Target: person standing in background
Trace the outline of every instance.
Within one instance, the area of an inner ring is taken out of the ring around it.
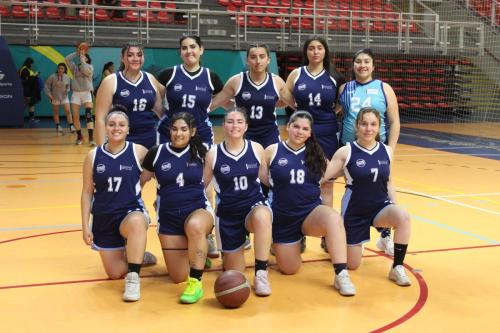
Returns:
[[[74,127],[71,114],[68,93],[69,95],[71,81],[67,73],[67,67],[65,63],[59,63],[56,72],[50,75],[46,81],[44,86],[44,90],[50,101],[52,106],[53,116],[56,131],[59,136],[64,134],[62,127],[60,124],[59,109],[61,105],[64,110],[69,128],[71,132],[74,132]]]

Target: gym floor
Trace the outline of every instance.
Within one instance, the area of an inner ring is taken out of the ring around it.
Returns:
[[[163,262],[155,225],[150,228],[147,248],[159,258],[159,264],[142,269],[141,301],[127,304],[121,300],[123,280],[110,281],[106,278],[98,255],[82,242],[79,204],[82,161],[90,147],[74,145],[74,135],[56,136],[54,129],[0,129],[0,252],[2,268],[0,278],[0,319],[2,332],[103,332],[179,331],[186,332],[333,332],[380,332],[388,330],[404,332],[441,331],[496,331],[500,325],[500,317],[496,314],[500,290],[497,277],[500,273],[500,134],[497,124],[419,124],[404,126],[394,161],[393,178],[398,191],[398,202],[410,212],[412,219],[412,232],[406,264],[412,283],[410,287],[400,288],[386,278],[392,261],[375,249],[376,233],[372,231],[372,241],[366,245],[362,267],[350,273],[358,294],[351,298],[341,297],[333,287],[333,270],[317,239],[309,237],[302,267],[296,276],[284,276],[278,272],[271,257],[270,278],[274,294],[262,299],[253,294],[241,308],[232,310],[223,309],[214,298],[213,284],[222,267],[220,259],[214,260],[212,268],[203,277],[205,296],[198,304],[180,305],[177,298],[185,287],[171,282]],[[148,183],[142,195],[151,213],[155,194],[155,184]],[[335,186],[335,209],[339,209],[344,188],[343,180],[338,180]],[[253,255],[251,250],[246,252],[248,280],[253,281]],[[216,142],[220,141],[221,129],[216,127]]]

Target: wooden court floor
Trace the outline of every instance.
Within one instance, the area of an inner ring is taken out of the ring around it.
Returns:
[[[213,282],[220,272],[221,260],[215,260],[213,267],[203,278],[205,297],[196,305],[180,305],[176,299],[185,286],[173,284],[168,277],[154,226],[149,229],[148,249],[158,256],[160,264],[142,269],[142,299],[134,304],[121,302],[123,280],[113,281],[106,279],[97,253],[86,247],[81,239],[79,201],[81,186],[81,163],[90,147],[73,145],[73,136],[56,137],[52,129],[0,129],[0,332],[317,332],[367,332],[371,331],[418,332],[468,332],[499,331],[500,318],[497,314],[500,295],[500,164],[497,160],[402,144],[398,145],[394,165],[394,178],[398,191],[398,201],[410,212],[412,219],[412,235],[406,262],[413,285],[406,288],[398,287],[386,278],[392,260],[377,252],[375,247],[376,233],[366,248],[362,266],[350,274],[357,288],[357,296],[349,298],[341,297],[334,289],[332,268],[317,239],[309,238],[302,268],[296,276],[283,276],[273,266],[270,273],[273,295],[263,299],[252,295],[241,309],[227,310],[218,305],[213,292]],[[145,201],[150,209],[154,199],[154,184],[148,183],[144,191]],[[335,208],[339,209],[340,198],[344,190],[341,180],[335,186]],[[253,279],[253,256],[251,250],[245,254],[249,267],[246,272],[248,278]],[[445,127],[428,129],[446,131]],[[476,127],[470,133],[477,136]]]

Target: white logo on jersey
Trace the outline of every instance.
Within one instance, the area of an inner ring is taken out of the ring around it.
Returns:
[[[246,168],[247,170],[249,169],[256,168],[260,167],[258,165],[258,163],[250,164],[246,163]]]
[[[300,91],[302,91],[306,89],[306,85],[307,84],[303,83],[301,84],[296,88]]]
[[[251,97],[251,93],[247,92],[243,92],[242,95],[242,99],[245,100],[249,100]]]
[[[366,161],[363,159],[360,159],[356,160],[356,165],[359,167],[365,167],[366,165]]]
[[[96,168],[96,171],[99,173],[104,173],[106,169],[105,165],[103,164],[98,164]]]
[[[133,169],[133,167],[132,166],[122,165],[120,163],[120,172],[121,170],[132,171]]]
[[[223,174],[228,174],[231,170],[230,171],[230,167],[229,165],[225,165],[225,164],[221,166],[220,171]]]
[[[142,93],[145,94],[153,94],[153,90],[148,90],[142,89]]]
[[[372,94],[376,95],[380,92],[379,91],[378,89],[367,89],[366,93],[368,94]]]
[[[130,95],[130,91],[128,89],[124,89],[120,91],[120,95],[123,97],[128,97]]]
[[[266,95],[265,93],[264,98],[265,100],[269,99],[273,100],[271,99],[275,99],[276,96],[274,95]]]
[[[328,90],[332,90],[333,88],[333,86],[331,85],[323,85],[322,83],[322,89]]]
[[[164,162],[161,166],[161,170],[163,171],[167,171],[171,169],[171,163],[169,162]]]
[[[381,165],[388,165],[388,161],[386,160],[381,160],[383,161],[379,160],[378,159],[378,164]]]
[[[207,87],[201,87],[195,86],[195,91],[201,91],[205,92],[207,91]]]
[[[182,84],[176,84],[174,87],[174,91],[179,92],[177,91],[181,91],[183,87]]]
[[[281,166],[286,166],[288,164],[288,160],[285,158],[280,158],[278,161],[278,165]]]

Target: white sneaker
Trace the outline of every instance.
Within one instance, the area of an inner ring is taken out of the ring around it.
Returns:
[[[89,142],[89,146],[91,147],[95,147],[96,146],[96,142],[92,140],[90,141]]]
[[[254,284],[255,294],[258,296],[267,296],[271,295],[271,288],[268,277],[268,272],[264,270],[258,270],[254,278]]]
[[[341,295],[346,296],[353,296],[356,294],[356,290],[350,278],[348,271],[345,269],[335,276],[334,285],[334,287],[338,290]]]
[[[77,139],[75,144],[78,145],[82,145],[83,141],[82,139]]]
[[[385,254],[390,256],[394,256],[394,243],[390,236],[388,236],[383,238],[381,237],[377,240],[376,245],[379,250],[385,252]]]
[[[157,262],[157,258],[151,252],[145,251],[144,254],[142,265],[142,266],[146,266],[155,265]]]
[[[407,275],[403,266],[404,265],[398,265],[396,266],[390,270],[389,275],[389,279],[395,282],[397,285],[402,286],[410,286],[411,282]]]
[[[139,275],[135,272],[130,272],[126,275],[125,280],[125,288],[123,296],[123,300],[126,301],[138,301],[140,298],[140,280]]]
[[[56,130],[57,136],[62,136],[64,135],[64,131],[63,131],[62,127],[56,127]]]
[[[76,131],[75,127],[73,126],[75,125],[70,125],[69,127],[70,133],[75,133]]]
[[[219,258],[220,254],[220,252],[217,247],[215,236],[214,234],[209,234],[207,237],[208,247],[207,254],[209,258]]]

